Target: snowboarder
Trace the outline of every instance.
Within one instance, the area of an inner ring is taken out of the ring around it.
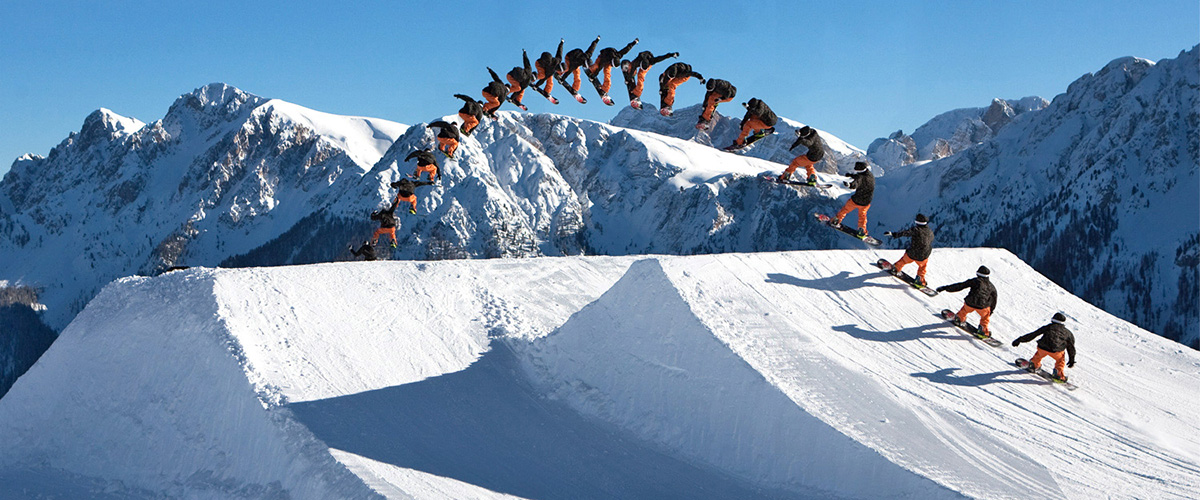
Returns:
[[[928,219],[924,214],[918,213],[915,218],[913,226],[898,232],[885,232],[884,234],[893,238],[906,237],[911,238],[908,247],[900,260],[892,264],[895,269],[902,272],[904,266],[914,263],[918,265],[918,271],[915,280],[920,286],[928,286],[925,279],[927,262],[932,250],[932,243],[935,237],[933,232],[927,225]],[[939,292],[948,287],[940,287]],[[980,271],[986,271],[986,268],[981,267]],[[966,312],[962,312],[961,316],[965,317]],[[981,318],[985,314],[980,312]],[[986,332],[986,327],[982,327],[982,329]],[[951,290],[956,291],[962,288]],[[985,326],[986,321],[982,321]]]
[[[553,82],[562,61],[564,40],[561,38],[557,48],[556,54],[552,55],[547,51],[543,52],[535,63],[537,71],[536,75],[537,81],[533,84],[541,86],[543,94],[549,96],[553,89]]]
[[[747,110],[742,120],[741,132],[732,145],[725,149],[728,151],[739,149],[775,132],[774,126],[777,122],[777,116],[766,103],[756,98],[752,98],[747,102],[742,104]],[[753,129],[754,135],[747,139]]]
[[[365,240],[357,250],[351,245],[348,247],[351,254],[357,257],[362,257],[367,261],[375,261],[377,258],[374,244],[370,240]],[[393,240],[395,239],[393,229]],[[395,247],[394,243],[392,247]]]
[[[979,315],[980,321],[978,330],[983,337],[990,337],[991,333],[989,328],[990,318],[997,303],[998,294],[996,288],[990,281],[990,270],[985,266],[980,266],[977,270],[976,277],[959,283],[937,287],[937,291],[957,292],[967,288],[970,289],[962,307],[955,316],[955,324],[960,325],[965,323],[967,315],[973,312]]]
[[[638,42],[636,38],[620,50],[610,47],[601,50],[594,61],[586,71],[589,78],[595,80],[602,70],[604,76],[601,85],[597,89],[602,98],[607,98],[611,87],[611,74],[612,68],[619,65],[622,59],[628,51],[632,49]],[[612,104],[611,97],[605,100],[605,104]]]
[[[390,247],[397,248],[396,227],[398,221],[394,213],[401,199],[398,196],[387,209],[380,209],[371,213],[370,219],[379,221],[380,226],[374,233],[372,241],[372,245],[377,244],[380,236],[384,234],[390,235],[392,241]],[[412,198],[415,206],[415,197]]]
[[[453,159],[461,137],[458,126],[453,123],[439,120],[429,124],[427,128],[436,128],[440,129],[437,135],[438,146],[438,150],[444,154],[449,158]]]
[[[842,183],[847,187],[856,189],[835,217],[836,224],[840,225],[845,216],[854,210],[858,209],[858,237],[867,237],[867,213],[872,202],[875,183],[874,175],[870,172],[867,162],[855,162],[854,171],[845,175],[853,180]]]
[[[392,207],[393,211],[400,201],[407,201],[411,206],[409,212],[411,214],[416,214],[416,206],[417,200],[415,194],[415,187],[433,185],[432,181],[414,181],[408,178],[404,178],[389,185],[393,188],[397,188],[398,192]]]
[[[481,91],[486,101],[484,105],[484,113],[494,119],[496,111],[506,99],[508,95],[509,86],[503,82],[493,69],[487,67],[488,71],[492,77],[492,81]]]
[[[533,71],[525,50],[522,50],[523,66],[516,66],[505,75],[510,83],[509,88],[510,93],[509,100],[522,109],[526,109],[522,102],[524,93],[524,90],[535,84]]]
[[[484,104],[462,94],[454,94],[454,97],[458,98],[464,101],[464,105],[458,112],[459,117],[464,121],[461,127],[462,133],[469,136],[478,124],[482,121],[484,112]]]
[[[680,56],[678,52],[672,52],[657,57],[648,51],[641,51],[634,59],[622,61],[621,65],[625,83],[629,93],[630,105],[636,109],[641,109],[641,97],[644,87],[645,75],[652,66],[668,58]]]
[[[731,101],[736,95],[736,87],[727,80],[712,78],[707,80],[706,85],[706,93],[704,99],[704,107],[696,126],[697,129],[711,129],[711,124],[714,118],[714,113],[716,108],[719,103]]]
[[[427,172],[431,181],[435,180],[440,181],[441,174],[431,147],[430,149],[418,150],[409,153],[405,158],[405,162],[415,158],[417,159],[417,167],[411,177],[420,181],[421,174]]]
[[[1040,367],[1041,360],[1048,356],[1055,360],[1054,377],[1062,381],[1068,381],[1063,368],[1072,368],[1075,364],[1076,352],[1074,342],[1074,337],[1071,331],[1065,327],[1066,317],[1063,313],[1059,312],[1053,315],[1052,322],[1030,333],[1015,339],[1011,346],[1016,347],[1022,343],[1031,341],[1040,336],[1038,341],[1036,354],[1028,362],[1035,373]],[[1064,351],[1069,357],[1068,361],[1064,355]]]
[[[779,182],[787,182],[798,167],[806,168],[807,178],[806,182],[814,185],[817,181],[814,165],[822,160],[824,156],[824,144],[816,130],[808,126],[804,126],[797,131],[797,138],[791,146],[789,150],[801,145],[805,146],[808,150],[802,155],[797,156],[779,178]]]
[[[660,91],[660,113],[665,116],[671,116],[673,112],[673,104],[675,100],[676,87],[693,77],[697,78],[701,84],[705,84],[705,80],[701,74],[694,72],[689,64],[681,62],[676,62],[669,66],[659,77]]]
[[[571,93],[577,97],[583,78],[581,74],[584,68],[589,68],[592,64],[592,55],[601,37],[597,36],[591,43],[586,51],[576,48],[569,51],[566,55],[565,59],[560,65],[558,73],[565,83],[566,76],[569,74],[573,76],[573,81],[571,85]],[[577,100],[582,98],[578,96]]]

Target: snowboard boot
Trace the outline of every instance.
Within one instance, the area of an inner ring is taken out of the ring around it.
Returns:
[[[811,175],[807,177],[807,183],[811,185],[816,185],[817,183],[817,178],[815,175]]]
[[[787,173],[779,175],[776,179],[778,183],[785,183],[789,181],[790,177]]]
[[[1064,374],[1056,370],[1054,374],[1053,375],[1054,379],[1060,382],[1066,382],[1068,377]]]
[[[859,228],[856,234],[860,238],[864,238],[868,235],[866,230],[862,228]]]
[[[914,278],[914,283],[922,287],[927,287],[927,283],[923,277],[918,276]]]

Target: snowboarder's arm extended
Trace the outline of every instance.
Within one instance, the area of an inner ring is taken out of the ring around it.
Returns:
[[[914,232],[915,228],[911,227],[900,231],[889,234],[893,237],[910,237],[914,236]],[[958,290],[953,290],[956,291]]]
[[[523,48],[522,52],[523,62],[524,69],[527,71],[532,72],[532,66],[527,56],[527,52]]]
[[[499,83],[504,84],[503,80],[495,73],[496,72],[489,67],[487,69],[494,81]]]
[[[463,94],[454,94],[454,97],[465,101],[468,103],[472,103],[476,102],[473,98]]]
[[[676,57],[680,54],[677,52],[667,53],[656,57],[652,57],[649,62],[650,66],[672,57]]]
[[[700,73],[693,71],[689,71],[687,76],[693,77],[698,79],[701,84],[705,83],[705,79],[704,78]]]
[[[973,278],[963,282],[942,286],[937,288],[937,291],[957,292],[973,286],[975,279]]]
[[[1020,337],[1014,340],[1013,345],[1016,346],[1017,344],[1029,342],[1034,340],[1041,335],[1047,331],[1050,325],[1045,325],[1036,330],[1035,331]],[[1073,352],[1073,344],[1071,349]]]
[[[622,58],[638,43],[638,39],[637,38],[628,44],[622,49],[616,52],[617,57],[616,58],[618,61]]]

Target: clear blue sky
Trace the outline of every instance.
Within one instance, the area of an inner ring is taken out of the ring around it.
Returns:
[[[488,80],[486,65],[502,74],[519,62],[522,47],[535,56],[565,38],[568,48],[585,45],[600,34],[601,46],[619,46],[639,36],[638,50],[675,51],[704,76],[728,79],[739,88],[738,99],[719,109],[740,115],[739,103],[753,96],[765,100],[777,113],[825,129],[860,147],[899,129],[910,131],[938,113],[957,108],[986,106],[993,97],[1016,98],[1037,94],[1051,100],[1072,81],[1118,57],[1171,58],[1200,42],[1200,3],[1195,0],[1130,2],[1126,0],[953,1],[909,2],[880,1],[628,2],[320,2],[138,1],[5,1],[0,7],[0,173],[7,172],[13,158],[28,152],[45,155],[100,106],[148,122],[160,119],[178,96],[210,82],[224,82],[264,97],[277,98],[326,112],[377,117],[412,124],[455,112],[461,103],[451,95],[459,91],[476,97]],[[531,109],[606,121],[620,110],[597,101],[581,106],[556,89],[563,103],[555,107],[534,94],[525,98]],[[700,101],[703,87],[692,81],[680,87],[677,108]],[[656,100],[657,83],[648,83],[647,99]],[[614,98],[624,93],[618,79]]]

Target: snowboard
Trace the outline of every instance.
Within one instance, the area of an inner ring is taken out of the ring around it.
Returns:
[[[1074,390],[1079,387],[1070,381],[1063,381],[1056,378],[1049,372],[1044,369],[1039,368],[1036,372],[1032,370],[1032,366],[1029,361],[1023,358],[1019,358],[1013,363],[1018,367],[1036,375],[1053,383],[1063,385],[1068,390]]]
[[[578,102],[582,104],[586,104],[587,100],[580,94],[570,85],[567,82],[565,78],[560,78],[556,76],[555,78],[560,84],[563,88],[567,90],[572,97]]]
[[[607,93],[603,91],[603,84],[597,77],[597,75],[591,75],[584,71],[585,75],[592,84],[596,90],[601,99],[604,104],[610,106],[614,105],[614,101]]]
[[[880,241],[870,236],[859,237],[856,230],[847,226],[835,222],[833,218],[825,214],[815,213],[814,216],[821,222],[828,226],[861,240],[867,244],[874,247],[878,247],[881,243]]]
[[[910,276],[905,273],[894,268],[891,263],[882,258],[872,264],[904,282],[924,294],[930,297],[935,297],[938,293],[935,289],[927,286],[919,285],[912,276]]]
[[[769,135],[773,134],[775,132],[764,133],[764,131],[759,131],[747,137],[744,143],[740,147],[735,143],[725,148],[725,151],[730,151],[730,152],[746,150],[755,143]]]
[[[779,180],[778,176],[768,174],[759,177],[766,181],[779,184],[793,186],[803,186],[821,188],[830,188],[834,186],[831,184],[813,182],[813,183],[790,180],[782,181]]]
[[[970,334],[991,347],[1001,347],[1002,343],[994,338],[982,336],[976,327],[964,322],[961,324],[955,324],[958,328]],[[943,309],[941,312],[940,317],[954,324],[955,313],[948,309]]]
[[[670,106],[664,106],[660,108],[660,113],[662,116],[669,117],[673,115],[673,108]]]
[[[559,100],[551,95],[543,88],[532,84],[528,87],[533,89],[555,105],[559,104]],[[521,106],[523,110],[525,106]]]
[[[526,106],[521,103],[510,97],[506,99],[512,104],[524,111],[527,111],[527,106]]]

